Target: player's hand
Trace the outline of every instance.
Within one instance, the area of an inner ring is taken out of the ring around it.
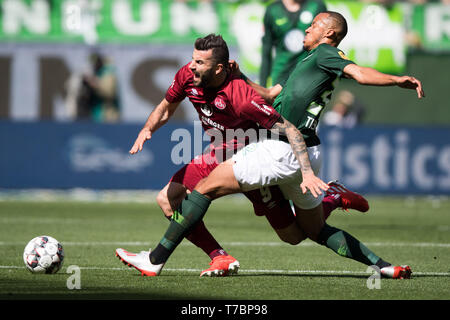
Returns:
[[[303,174],[303,180],[301,184],[300,185],[303,195],[304,194],[309,190],[314,197],[316,198],[323,193],[321,192],[324,191],[328,190],[329,186],[319,178],[312,173],[308,174]]]
[[[235,60],[231,60],[229,61],[229,65],[232,75],[235,77],[239,77],[241,76],[241,72],[240,70],[239,65]]]
[[[409,76],[402,76],[401,78],[400,76],[397,85],[402,88],[417,90],[416,91],[419,99],[425,97],[425,95],[421,82],[417,79],[413,77]]]
[[[146,141],[151,139],[151,131],[145,128],[141,130],[133,146],[132,147],[129,152],[131,154],[135,154],[143,149],[143,146]]]

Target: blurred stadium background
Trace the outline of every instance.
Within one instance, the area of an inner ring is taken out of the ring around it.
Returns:
[[[39,194],[43,198],[64,194],[87,199],[100,197],[94,190],[135,190],[139,198],[141,190],[160,190],[181,164],[171,161],[172,151],[181,142],[179,136],[174,135],[175,129],[185,129],[195,137],[194,121],[198,118],[188,101],[184,102],[170,123],[155,134],[150,144],[138,155],[130,157],[128,151],[150,112],[160,102],[176,71],[190,60],[195,38],[214,32],[222,34],[230,46],[231,57],[239,61],[244,72],[256,81],[259,71],[263,15],[267,1],[239,1],[69,0],[1,0],[0,24],[0,187],[2,200]],[[351,188],[368,195],[432,195],[446,200],[450,192],[450,111],[448,99],[450,83],[450,4],[446,1],[342,1],[328,0],[328,8],[345,14],[349,24],[349,34],[340,47],[355,62],[389,73],[414,75],[423,82],[427,97],[419,101],[414,92],[388,88],[363,87],[349,81],[341,80],[328,110],[341,103],[356,116],[356,121],[320,127],[326,157],[323,172],[324,180],[338,179]],[[105,58],[111,80],[109,90],[118,109],[93,115],[84,113],[76,107],[77,91],[83,84],[83,73],[92,74],[91,63],[100,56]],[[101,198],[120,199],[120,191],[113,196],[103,192]],[[190,159],[197,150],[193,148],[183,155]]]

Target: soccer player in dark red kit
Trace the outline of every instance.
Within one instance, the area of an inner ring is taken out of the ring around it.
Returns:
[[[280,116],[258,93],[237,76],[233,75],[229,67],[229,53],[227,45],[221,36],[211,34],[203,38],[199,38],[195,43],[192,61],[181,68],[177,73],[162,102],[153,110],[130,151],[131,155],[137,153],[156,130],[167,122],[182,100],[188,97],[198,113],[203,129],[212,136],[209,150],[196,157],[177,172],[158,195],[157,201],[167,218],[174,218],[174,212],[186,195],[221,162],[231,157],[233,153],[248,143],[252,132],[257,135],[260,128],[271,129]],[[305,238],[294,218],[289,202],[285,200],[277,185],[244,193],[252,203],[256,215],[266,217],[273,228],[283,241],[296,245]],[[238,261],[224,250],[206,228],[202,220],[194,228],[186,238],[205,252],[211,259],[210,267],[201,272],[200,276],[226,276],[237,272],[240,266]],[[360,211],[368,211],[367,200],[333,182],[331,190],[324,199],[324,207],[327,214],[338,207],[356,209]],[[139,254],[131,254],[122,249],[118,249],[115,254],[123,261],[135,267],[145,275],[145,271],[139,268],[139,263],[133,263],[129,258],[148,260],[149,251],[143,251]],[[243,131],[244,135],[235,134]]]

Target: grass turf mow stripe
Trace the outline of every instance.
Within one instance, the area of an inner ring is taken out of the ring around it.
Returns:
[[[155,243],[145,242],[135,241],[137,242],[124,242],[120,241],[114,242],[72,242],[62,242],[62,246],[107,246],[111,245],[124,246],[148,246],[155,245]],[[450,248],[450,243],[424,243],[380,242],[365,242],[364,244],[368,246],[376,246],[381,247],[385,246],[396,247],[433,247]],[[270,247],[277,246],[292,246],[288,244],[280,241],[278,242],[223,242],[222,244],[225,246],[234,246],[239,247],[244,246],[258,246],[262,247],[266,246]],[[0,246],[19,245],[24,244],[21,242],[0,242]],[[318,244],[311,242],[302,242],[296,246],[318,246]],[[179,244],[182,246],[193,246],[192,243],[187,242]]]
[[[367,272],[363,272],[344,270],[275,270],[265,269],[251,270],[253,269],[245,270],[240,269],[238,273],[253,274],[269,273],[286,274],[315,274],[344,275],[365,275],[370,274]],[[132,268],[118,267],[113,267],[109,268],[101,267],[80,267],[80,270],[117,271],[136,271]],[[165,268],[162,272],[174,272],[199,273],[203,270],[200,269],[184,268]],[[450,276],[450,272],[413,272],[413,276]],[[26,269],[22,266],[0,266],[0,270],[3,269]],[[66,272],[67,268],[62,268],[62,273]]]

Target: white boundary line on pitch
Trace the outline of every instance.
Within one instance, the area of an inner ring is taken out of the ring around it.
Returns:
[[[63,246],[105,246],[109,245],[120,246],[151,246],[156,244],[156,242],[124,241],[98,242],[73,242],[70,241],[66,242],[61,242]],[[365,246],[379,246],[402,247],[433,247],[450,248],[450,243],[443,243],[421,242],[414,243],[402,242],[365,242]],[[291,245],[280,241],[276,242],[222,242],[222,246],[259,246],[263,247],[278,246],[284,246],[295,247]],[[0,246],[19,245],[26,244],[23,242],[12,242],[0,241]],[[300,243],[298,246],[319,246],[318,244],[310,241]],[[182,242],[181,246],[194,246],[189,242]]]
[[[343,275],[367,275],[372,273],[362,271],[336,270],[293,270],[261,269],[252,269],[244,270],[240,269],[239,273],[253,274],[264,273],[291,274],[320,274]],[[118,267],[113,267],[109,268],[101,267],[80,267],[81,270],[88,270],[111,271],[134,271],[134,268]],[[180,272],[199,273],[203,270],[200,269],[184,268],[167,268],[162,270],[165,272]],[[413,277],[414,275],[421,276],[450,276],[450,272],[413,272]],[[0,266],[0,270],[2,269],[6,270],[13,269],[22,269],[26,270],[25,266]]]

